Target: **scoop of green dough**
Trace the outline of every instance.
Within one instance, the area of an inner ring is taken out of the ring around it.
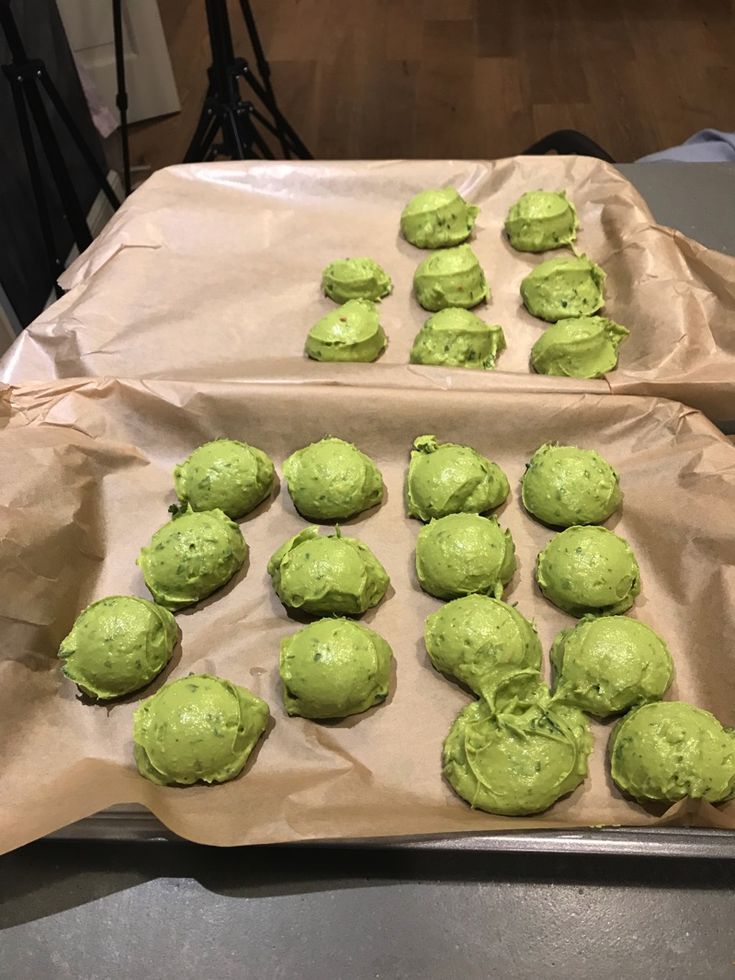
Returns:
[[[469,237],[480,209],[466,202],[453,187],[434,190],[427,190],[419,193],[408,202],[403,211],[400,219],[401,231],[406,240],[417,247],[434,249],[457,245],[463,242]]]
[[[516,566],[514,543],[509,530],[503,531],[495,518],[488,518],[472,514],[452,514],[432,521],[419,532],[416,547],[416,570],[420,585],[426,592],[439,598],[451,599],[474,593],[482,593],[502,597],[503,589],[513,576]]]
[[[714,803],[729,799],[735,795],[735,734],[722,726],[711,713],[681,702],[662,702],[643,705],[633,710],[616,725],[610,739],[610,761],[612,778],[621,791],[643,802],[652,801],[672,802],[688,797],[707,800]]]
[[[329,617],[311,624],[281,642],[280,673],[284,689],[284,705],[289,715],[300,715],[307,718],[339,718],[363,712],[386,698],[389,688],[392,652],[387,642],[374,631],[351,620]]]
[[[191,511],[181,512],[154,534],[149,545],[142,548],[137,561],[143,572],[145,582],[156,602],[170,610],[177,610],[205,598],[228,582],[242,566],[247,558],[248,548],[239,527],[219,509],[199,512]]]
[[[602,523],[619,507],[622,501],[618,473],[595,451],[570,446],[544,444],[533,454],[522,480],[522,501],[527,511],[541,521],[551,526],[564,527],[578,525]]]
[[[425,624],[425,645],[432,663],[436,669],[462,682],[478,694],[482,693],[498,670],[509,666],[532,669],[538,672],[541,664],[541,645],[534,625],[522,616],[516,608],[491,597],[473,594],[449,602],[436,612],[427,617]]]
[[[174,483],[177,496],[183,504],[189,504],[194,511],[201,511],[219,509],[232,519],[240,518],[251,511],[271,493],[275,477],[274,466],[269,457],[259,449],[239,441],[223,438],[205,443],[192,452],[188,458],[174,468]]]
[[[554,641],[550,654],[556,673],[556,695],[584,711],[600,717],[623,712],[638,704],[659,700],[663,697],[673,678],[672,658],[664,641],[649,626],[624,616],[605,616],[600,618],[585,617],[575,627],[562,631]]]
[[[169,662],[178,634],[175,619],[168,610],[147,600],[131,596],[111,596],[92,603],[77,618],[70,632],[61,643],[58,655],[62,660],[62,672],[87,695],[103,700],[125,695],[150,683]]]
[[[603,285],[606,277],[603,270],[584,256],[572,258],[558,258],[545,261],[536,267],[521,283],[521,296],[526,307],[532,315],[551,322],[570,317],[583,317],[591,315],[604,305]]]
[[[578,226],[577,214],[573,204],[567,198],[565,192],[551,192],[541,190],[524,193],[510,208],[505,224],[505,229],[510,243],[516,250],[530,252],[540,252],[572,243],[575,239]]]
[[[625,540],[604,528],[593,526],[586,527],[574,526],[556,535],[538,556],[536,568],[536,578],[543,594],[558,607],[576,617],[581,617],[587,613],[600,615],[621,613],[630,608],[640,591],[640,572],[635,556]]]
[[[448,307],[470,308],[476,306],[490,295],[485,275],[473,250],[467,244],[435,252],[429,255],[418,267],[414,276],[414,285],[416,297],[421,306],[430,311],[438,311]]]
[[[339,303],[345,303],[350,300],[359,299],[378,301],[390,293],[392,289],[391,279],[375,261],[369,258],[360,257],[337,260],[331,263],[324,269],[322,277],[322,287],[325,295]]]
[[[372,460],[354,445],[338,438],[327,437],[295,452],[285,461],[283,469],[289,492],[296,508],[307,519],[316,521],[345,519],[380,503],[383,498],[383,483],[381,474]]]
[[[587,775],[587,758],[593,746],[585,716],[577,709],[552,701],[547,687],[540,682],[535,670],[509,674],[494,690],[490,699],[483,698],[463,708],[452,726],[443,746],[443,774],[456,792],[473,807],[499,814],[520,815],[541,812],[577,787]]]
[[[387,572],[366,545],[356,539],[342,536],[340,532],[329,536],[320,536],[317,527],[309,527],[284,543],[269,560],[268,569],[275,590],[282,602],[288,607],[316,615],[336,614],[359,615],[380,602],[390,582]]]
[[[533,346],[531,353],[531,364],[535,373],[557,376],[575,377],[588,379],[602,377],[617,367],[619,346],[629,335],[629,331],[621,325],[605,317],[592,316],[565,319],[545,329]]]
[[[192,674],[167,684],[140,705],[133,716],[134,755],[139,772],[153,782],[162,785],[225,782],[237,776],[243,768],[252,750],[265,729],[269,715],[268,705],[248,690],[221,678],[205,674]]]
[[[432,434],[416,438],[411,454],[406,487],[408,514],[424,521],[458,512],[483,513],[498,507],[509,494],[508,480],[500,467],[468,446],[449,443],[440,444]]]
[[[305,351],[308,357],[320,361],[370,362],[376,360],[388,344],[374,304],[366,300],[355,299],[347,302],[318,321],[309,332],[306,342]]]
[[[411,363],[442,365],[489,370],[494,368],[498,355],[507,347],[502,327],[486,323],[468,310],[452,307],[448,307],[429,317],[415,338],[410,356]]]

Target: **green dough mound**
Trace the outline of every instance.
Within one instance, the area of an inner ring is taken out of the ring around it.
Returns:
[[[102,700],[116,698],[138,690],[152,681],[169,662],[178,634],[175,619],[169,611],[147,600],[131,596],[111,596],[92,603],[77,618],[70,632],[62,642],[58,654],[62,661],[62,672],[87,695]]]
[[[682,702],[662,702],[643,705],[633,710],[617,724],[610,738],[610,761],[612,778],[619,790],[642,802],[674,802],[688,797],[716,803],[732,798],[735,794],[735,734],[722,726],[711,713]]]
[[[146,585],[158,604],[175,611],[202,600],[226,584],[243,565],[248,555],[248,548],[239,527],[219,509],[199,512],[188,510],[177,515],[154,534],[149,545],[142,548],[136,564],[141,567]]]
[[[673,662],[665,642],[647,625],[624,616],[606,616],[601,618],[585,617],[575,627],[562,631],[555,639],[550,652],[550,658],[556,673],[556,696],[588,713],[602,718],[624,712],[637,705],[661,700],[673,680]]]
[[[539,374],[587,379],[600,378],[617,367],[620,345],[629,335],[627,328],[607,318],[597,316],[563,319],[546,329],[532,347],[531,364],[534,371]]]
[[[382,476],[374,462],[352,444],[338,438],[326,437],[295,452],[285,461],[283,471],[294,506],[305,519],[315,521],[344,520],[381,503],[384,491]]]
[[[412,198],[405,206],[400,219],[401,231],[407,241],[420,248],[436,249],[458,245],[466,240],[472,232],[479,210],[476,206],[468,204],[453,187],[423,191]]]
[[[284,543],[271,557],[268,567],[275,591],[285,606],[313,615],[360,615],[381,601],[390,583],[388,574],[369,548],[357,539],[342,536],[339,530],[334,535],[320,536],[317,527],[309,527]]]
[[[432,663],[437,670],[460,681],[478,694],[482,694],[499,670],[510,667],[540,671],[542,650],[535,626],[514,607],[495,598],[473,594],[449,602],[436,612],[428,616],[425,623],[425,645]]]
[[[516,250],[528,252],[540,252],[561,247],[575,241],[578,224],[575,206],[567,198],[565,192],[551,192],[539,190],[524,193],[511,207],[506,219],[505,228],[510,243]]]
[[[480,370],[490,370],[495,367],[498,355],[507,347],[502,326],[487,323],[468,310],[449,306],[428,318],[414,340],[410,356],[411,363],[431,365],[442,365]]]
[[[331,263],[324,269],[322,277],[322,287],[325,295],[340,304],[356,299],[362,299],[376,302],[390,293],[392,289],[392,281],[382,268],[371,258],[360,257],[337,260]]]
[[[288,714],[314,719],[332,719],[361,713],[386,699],[389,688],[392,652],[387,642],[372,630],[356,622],[342,618],[327,618],[311,624],[281,641],[280,674],[284,691],[284,705]]]
[[[587,773],[587,759],[593,745],[585,716],[575,708],[552,701],[547,687],[539,680],[536,671],[521,671],[509,674],[495,689],[491,697],[481,699],[465,707],[452,725],[443,747],[443,774],[458,795],[475,808],[502,815],[522,815],[542,812],[581,784]]]
[[[558,527],[604,523],[619,507],[623,499],[617,472],[595,451],[571,446],[544,444],[533,454],[521,482],[523,505],[530,514],[549,526]]]
[[[626,541],[605,528],[594,526],[573,526],[556,535],[537,558],[536,577],[544,596],[561,609],[578,618],[587,614],[606,615],[623,613],[631,607],[640,590],[640,572],[635,556]]]
[[[205,674],[192,674],[167,684],[143,702],[133,715],[133,732],[135,760],[140,774],[158,785],[190,785],[197,782],[220,783],[233,779],[241,772],[252,750],[264,731],[269,717],[269,710],[266,703],[246,689],[221,678]]]
[[[472,308],[489,297],[490,293],[484,273],[474,252],[468,245],[462,245],[457,247],[431,253],[418,267],[414,276],[414,285],[416,297],[421,306],[430,311],[438,311],[448,307]]]
[[[379,320],[374,304],[366,300],[357,299],[348,301],[319,320],[310,330],[306,341],[305,352],[309,358],[320,361],[349,362],[371,362],[376,360],[386,347],[387,339]]]
[[[479,514],[494,510],[508,497],[509,483],[500,467],[468,446],[450,443],[440,444],[432,434],[416,438],[411,454],[406,489],[408,514],[424,521],[460,512]]]
[[[182,504],[191,506],[194,511],[220,510],[233,520],[243,517],[270,495],[276,477],[272,460],[260,449],[235,440],[220,438],[206,443],[195,449],[185,461],[177,465],[174,470],[174,481],[176,493]]]
[[[604,304],[603,286],[606,277],[603,270],[584,256],[572,258],[558,258],[545,261],[536,267],[521,283],[521,296],[528,311],[533,315],[552,322],[569,317],[586,317],[597,312]]]
[[[502,529],[495,518],[488,518],[473,514],[451,514],[432,521],[419,532],[416,547],[416,570],[421,589],[438,598],[452,599],[475,593],[489,594],[500,600],[505,585],[511,580],[516,568],[515,550],[510,531]]]

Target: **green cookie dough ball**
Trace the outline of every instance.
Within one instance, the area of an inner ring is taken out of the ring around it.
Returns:
[[[345,615],[360,615],[381,601],[390,582],[387,572],[366,545],[356,539],[342,536],[339,531],[334,535],[320,536],[317,527],[310,527],[285,542],[269,560],[268,569],[275,591],[285,606],[314,615],[340,614]]]
[[[208,442],[194,450],[188,458],[174,468],[174,481],[176,493],[182,504],[189,504],[194,511],[221,510],[232,519],[240,518],[251,511],[271,493],[275,477],[274,466],[269,457],[259,449],[238,441],[223,438]]]
[[[320,319],[310,330],[306,340],[305,351],[308,357],[320,361],[355,362],[374,362],[387,346],[387,340],[373,303],[358,299],[349,301]]]
[[[475,593],[489,594],[501,599],[504,587],[513,576],[516,566],[514,543],[509,530],[502,530],[495,518],[487,518],[472,514],[453,514],[432,521],[419,532],[416,547],[416,569],[419,582],[424,591],[438,598],[451,599]]]
[[[551,526],[562,527],[602,523],[618,509],[622,501],[618,473],[595,451],[570,446],[544,444],[533,454],[521,482],[523,504],[527,511],[541,521]]]
[[[346,519],[380,503],[383,498],[383,483],[381,474],[372,460],[352,444],[338,438],[327,437],[295,452],[285,461],[283,469],[289,492],[296,508],[305,518],[316,521]]]
[[[197,512],[189,510],[178,514],[168,523],[155,532],[149,545],[142,548],[136,564],[141,567],[146,585],[157,603],[174,611],[202,600],[227,583],[242,566],[247,558],[248,548],[239,527],[219,509]]]
[[[322,287],[325,295],[339,303],[345,303],[350,300],[359,299],[378,301],[390,293],[392,289],[391,279],[377,263],[369,258],[360,257],[337,260],[331,263],[324,269],[322,277]]]
[[[542,592],[552,603],[573,616],[619,614],[630,608],[640,591],[640,572],[635,556],[626,541],[605,528],[573,526],[556,535],[538,556],[536,568],[536,577]]]
[[[620,344],[629,336],[629,331],[621,325],[605,317],[592,316],[565,319],[545,329],[533,346],[531,353],[531,364],[535,373],[589,379],[602,377],[617,367]]]
[[[494,598],[473,594],[449,602],[436,612],[427,617],[425,624],[425,645],[432,663],[437,670],[457,679],[480,695],[500,669],[510,667],[540,670],[542,650],[535,626],[521,615],[516,608]]]
[[[617,724],[610,738],[610,762],[613,781],[620,790],[642,802],[655,801],[673,802],[688,797],[717,803],[735,796],[735,733],[723,727],[711,713],[679,701],[646,704],[633,710]]]
[[[460,367],[489,370],[494,368],[498,355],[507,347],[502,327],[486,323],[468,310],[454,307],[448,307],[429,317],[415,338],[410,356],[411,363]]]
[[[298,715],[312,719],[337,718],[360,713],[385,700],[389,689],[392,652],[387,642],[374,631],[351,620],[330,617],[311,624],[281,642],[280,673],[284,689],[284,705],[289,715]]]
[[[603,286],[606,277],[603,270],[584,256],[572,258],[560,258],[543,261],[521,282],[521,296],[528,311],[533,315],[552,322],[569,317],[584,317],[596,313],[604,304]]]
[[[62,642],[58,654],[62,661],[62,672],[87,695],[103,700],[115,698],[137,690],[151,682],[168,663],[177,639],[177,625],[170,611],[147,600],[130,596],[111,596],[93,603],[78,616],[70,632]]]
[[[265,729],[269,716],[268,704],[247,690],[224,679],[204,674],[193,674],[167,684],[151,697],[143,701],[133,716],[134,755],[139,772],[153,782],[162,785],[190,785],[196,782],[221,783],[235,778],[243,768],[252,750]]]
[[[505,229],[510,243],[516,250],[530,252],[540,252],[572,243],[575,239],[578,226],[577,214],[573,204],[567,198],[565,192],[551,192],[539,190],[524,193],[510,208],[505,224]]]
[[[435,252],[429,255],[418,267],[414,276],[414,285],[416,297],[421,306],[430,311],[438,311],[448,307],[470,308],[476,306],[490,295],[485,275],[473,250],[466,244],[457,247]]]
[[[479,210],[476,206],[468,204],[453,187],[449,187],[436,190],[426,190],[413,197],[404,208],[400,222],[402,234],[407,241],[420,248],[436,249],[460,244],[468,238],[473,228]]]
[[[509,491],[508,480],[500,467],[468,446],[449,443],[440,444],[432,434],[416,438],[411,454],[406,487],[408,514],[424,521],[460,512],[482,513],[495,509],[507,498]]]
[[[498,687],[490,700],[483,698],[463,708],[452,726],[443,746],[443,774],[456,792],[474,808],[505,815],[521,815],[541,812],[580,785],[587,773],[587,758],[593,746],[585,716],[576,709],[552,701],[546,688],[532,670],[509,675]]]
[[[600,618],[586,617],[573,628],[562,631],[554,641],[549,655],[556,672],[556,695],[590,714],[602,717],[623,712],[638,704],[659,700],[664,696],[673,678],[672,658],[664,641],[649,626],[624,616],[605,616]]]

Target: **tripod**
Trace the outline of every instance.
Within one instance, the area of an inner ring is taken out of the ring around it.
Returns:
[[[262,47],[249,0],[240,0],[240,5],[257,64],[257,76],[244,58],[235,57],[226,0],[205,0],[208,28],[212,53],[212,64],[208,71],[208,88],[202,112],[191,142],[184,158],[184,162],[206,161],[221,156],[237,159],[275,159],[275,154],[264,137],[262,128],[276,138],[285,159],[311,159],[311,154],[278,108],[270,78],[270,68]],[[240,78],[249,86],[267,111],[270,118],[250,101],[241,99],[239,84]]]

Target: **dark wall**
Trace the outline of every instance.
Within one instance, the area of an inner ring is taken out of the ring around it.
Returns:
[[[48,267],[9,82],[3,72],[0,76],[0,281],[21,323],[26,326],[42,309],[53,286],[53,279]],[[45,64],[51,78],[87,142],[103,165],[104,159],[100,141],[90,116],[56,5],[55,0],[11,0],[10,8],[14,15],[29,59],[40,58]],[[86,213],[96,197],[98,189],[44,93],[43,98],[78,195]],[[39,141],[35,143],[41,159],[59,255],[66,256],[72,243]],[[5,34],[0,29],[0,64],[5,65],[11,60]]]

